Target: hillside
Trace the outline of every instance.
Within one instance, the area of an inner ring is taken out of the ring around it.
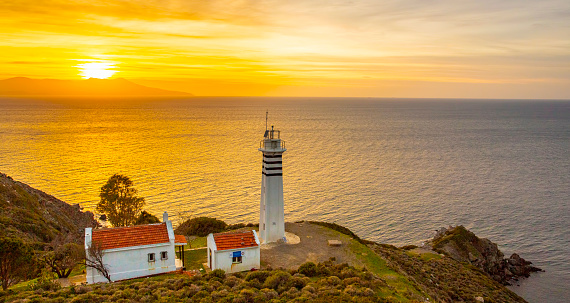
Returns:
[[[82,212],[79,205],[70,205],[54,197],[20,182],[14,180],[10,177],[0,172],[0,236],[15,236],[26,240],[29,242],[37,242],[46,243],[52,241],[56,236],[66,234],[75,234],[79,240],[83,237],[83,231],[85,227],[94,227],[97,223],[94,219],[93,214],[89,212]]]
[[[329,247],[330,251],[337,250],[336,256],[342,259],[322,261],[303,261],[284,268],[273,268],[267,264],[259,271],[238,273],[226,275],[219,270],[190,277],[185,274],[173,274],[111,283],[69,287],[56,290],[25,290],[0,293],[0,302],[71,302],[259,302],[447,302],[527,302],[474,266],[462,264],[448,257],[432,253],[416,253],[388,245],[373,243],[349,236],[344,228],[337,225],[315,222],[297,222],[297,231],[303,229],[314,234],[309,238],[306,249],[310,249],[315,238],[322,237],[342,240],[342,247]],[[310,253],[303,258],[322,258],[327,252],[321,256]],[[284,258],[291,258],[286,253]],[[268,254],[265,249],[262,254]]]
[[[220,302],[464,302],[527,302],[471,263],[455,260],[451,253],[442,254],[426,249],[396,247],[364,240],[346,228],[333,223],[305,221],[286,224],[286,230],[295,234],[300,240],[295,244],[272,244],[262,248],[262,271],[225,275],[219,271],[189,277],[185,274],[176,274],[118,282],[105,285],[73,286],[60,289],[11,290],[0,293],[0,302],[151,302],[155,301]],[[73,206],[0,173],[0,235],[10,234],[27,239],[32,242],[48,242],[59,234],[74,233],[81,238],[83,227],[96,225],[91,212],[81,212],[79,205]],[[457,243],[453,238],[458,235],[471,237],[471,232],[455,229],[438,238],[434,246],[440,249],[440,244]],[[326,244],[331,239],[342,241],[341,247],[332,247]],[[464,250],[457,250],[458,255],[464,254]]]
[[[192,96],[192,94],[183,92],[171,91],[139,85],[124,79],[98,79],[92,78],[84,80],[67,80],[45,79],[32,79],[24,77],[16,77],[3,80],[0,80],[0,96],[63,96]]]

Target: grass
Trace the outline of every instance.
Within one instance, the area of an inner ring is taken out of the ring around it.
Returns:
[[[184,252],[185,256],[185,266],[187,270],[198,269],[203,269],[203,268],[202,264],[207,262],[207,250],[208,249],[204,248],[202,249],[186,251]]]
[[[342,240],[341,241],[347,245],[350,250],[363,265],[367,269],[385,281],[391,287],[397,291],[394,293],[385,293],[381,294],[381,297],[386,298],[393,298],[400,302],[409,302],[410,298],[417,299],[427,297],[421,291],[404,276],[389,268],[385,260],[366,245],[361,243],[362,239],[355,239],[343,232],[334,230],[328,230],[327,232],[335,236],[340,236]]]
[[[28,290],[29,286],[34,283],[39,279],[37,278],[34,279],[25,281],[24,281],[9,287],[10,290],[15,291],[23,291]],[[1,287],[0,289],[1,291]]]
[[[188,244],[184,246],[184,249],[193,249],[198,248],[207,247],[207,237],[197,237],[192,239],[191,239]]]

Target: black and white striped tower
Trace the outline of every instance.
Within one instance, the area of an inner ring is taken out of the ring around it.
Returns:
[[[285,238],[284,213],[283,184],[282,154],[286,151],[285,146],[285,141],[280,140],[280,131],[275,130],[272,125],[271,130],[266,130],[264,138],[261,142],[259,150],[263,153],[262,180],[261,192],[260,213],[259,235],[263,243],[271,243]]]

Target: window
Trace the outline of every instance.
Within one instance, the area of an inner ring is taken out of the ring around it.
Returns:
[[[240,251],[236,251],[232,253],[232,263],[242,263],[242,252]]]
[[[155,262],[155,253],[149,253],[148,256],[148,262]]]
[[[168,256],[167,251],[164,251],[160,253],[161,255],[161,260],[167,260],[168,258]]]
[[[240,257],[233,257],[232,259],[232,263],[242,263],[242,256],[238,256]]]

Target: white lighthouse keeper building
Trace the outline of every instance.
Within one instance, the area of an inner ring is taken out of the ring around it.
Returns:
[[[259,150],[263,153],[262,181],[261,190],[260,213],[259,236],[263,243],[268,243],[275,242],[279,240],[285,240],[283,184],[282,154],[286,151],[285,146],[285,141],[280,140],[280,131],[275,130],[272,125],[271,130],[266,130],[264,138],[261,142]]]

